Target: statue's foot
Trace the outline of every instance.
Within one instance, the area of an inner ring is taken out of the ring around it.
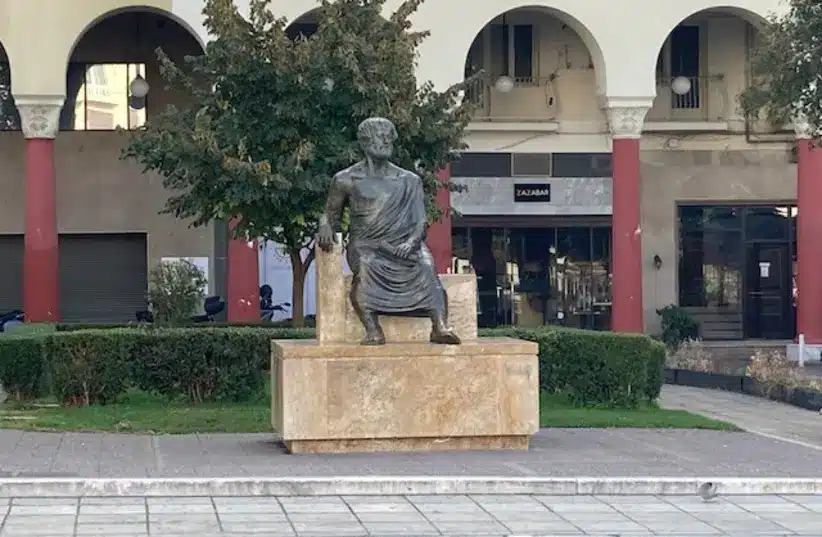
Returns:
[[[381,333],[373,333],[371,334],[366,334],[365,338],[361,341],[361,345],[370,346],[377,346],[386,344],[385,336]]]
[[[445,330],[438,330],[432,331],[430,338],[430,343],[449,345],[460,345],[461,341],[454,331],[450,329]]]

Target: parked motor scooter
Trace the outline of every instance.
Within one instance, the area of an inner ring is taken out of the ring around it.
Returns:
[[[13,310],[13,311],[0,315],[0,332],[5,332],[9,328],[25,323],[25,318],[24,313],[20,310]]]
[[[278,304],[273,304],[273,290],[270,285],[266,284],[260,287],[260,317],[262,321],[272,321],[275,312],[287,312],[287,308],[290,308],[291,304],[289,302],[285,302]]]

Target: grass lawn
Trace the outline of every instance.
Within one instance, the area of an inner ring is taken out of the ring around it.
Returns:
[[[23,407],[14,403],[0,404],[0,428],[64,431],[97,431],[171,433],[216,432],[236,433],[243,432],[271,432],[269,402],[262,394],[259,401],[245,404],[197,405],[175,404],[143,392],[133,391],[126,395],[118,404],[101,406],[64,408],[46,403]],[[733,425],[677,410],[667,410],[651,405],[632,410],[596,408],[578,408],[571,405],[561,396],[543,394],[541,401],[540,426],[567,428],[587,427],[598,428],[692,428],[722,430],[739,430]]]

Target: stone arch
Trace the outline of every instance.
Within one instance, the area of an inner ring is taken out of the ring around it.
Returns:
[[[307,36],[314,32],[311,29],[316,30],[317,20],[319,14],[320,8],[315,8],[305,12],[300,15],[287,20],[286,32],[293,37],[302,34]]]
[[[479,32],[504,13],[525,9],[542,12],[558,20],[581,39],[590,54],[596,73],[598,91],[605,92],[605,61],[599,38],[595,36],[591,22],[584,15],[586,9],[574,0],[498,0],[494,2],[477,2],[473,0],[450,0],[446,2],[427,2],[422,5],[418,14],[413,17],[415,27],[420,30],[429,30],[432,34],[422,42],[420,50],[419,77],[421,81],[432,81],[437,88],[444,89],[464,77],[466,58]]]
[[[525,1],[513,4],[509,9],[495,14],[476,32],[472,41],[466,49],[465,55],[467,64],[469,52],[475,45],[480,37],[483,29],[489,25],[509,15],[514,15],[519,11],[535,11],[549,16],[560,22],[563,28],[571,31],[581,40],[587,50],[590,63],[594,69],[599,93],[604,91],[606,83],[605,63],[604,55],[600,46],[593,34],[579,19],[567,12],[548,5],[544,2]]]
[[[138,75],[150,80],[149,88],[162,88],[156,66],[155,48],[160,47],[175,61],[182,61],[185,56],[204,54],[203,40],[186,21],[174,14],[154,7],[129,6],[103,13],[92,20],[76,37],[66,59],[66,104],[61,114],[60,124],[62,129],[76,129],[77,119],[76,113],[78,93],[86,84],[91,76],[105,79],[105,87],[125,88],[129,81]],[[149,101],[143,100],[142,105],[134,104],[133,98],[127,95],[122,99],[128,99],[129,104],[126,110],[121,108],[126,101],[118,101],[117,106],[130,125],[134,114],[145,116],[146,112],[139,112]],[[124,86],[112,82],[111,75],[118,79],[123,78]],[[161,106],[168,103],[162,98],[150,101]],[[94,127],[84,124],[82,128],[87,128],[108,130],[106,126]],[[110,75],[106,75],[101,71],[114,69]],[[151,91],[152,95],[167,95],[163,93]],[[88,124],[88,111],[84,104],[86,120]],[[87,94],[86,103],[92,102]],[[119,67],[115,64],[127,64]],[[101,101],[107,100],[100,96]]]
[[[672,17],[674,24],[667,28],[664,23],[654,28],[659,32],[666,31],[664,36],[657,35],[648,50],[652,64],[648,67],[654,75],[657,98],[654,110],[668,119],[691,119],[711,121],[726,121],[736,116],[735,98],[747,85],[746,76],[734,69],[717,71],[715,65],[743,64],[748,61],[748,57],[738,57],[738,39],[747,41],[752,37],[751,29],[762,25],[766,19],[763,15],[745,7],[724,5],[716,6],[707,5],[701,9],[689,9]],[[682,53],[674,59],[673,44],[678,43],[687,50],[694,50],[696,53]]]
[[[713,6],[709,4],[703,7],[694,9],[693,3],[680,3],[680,7],[685,7],[672,14],[672,24],[668,26],[661,24],[655,27],[659,32],[651,41],[654,46],[649,49],[653,55],[649,63],[651,69],[655,70],[658,57],[672,31],[678,26],[689,19],[708,12],[726,14],[735,16],[757,28],[761,27],[767,20],[768,12],[759,12],[740,4],[747,3],[738,1],[736,5],[722,4]]]

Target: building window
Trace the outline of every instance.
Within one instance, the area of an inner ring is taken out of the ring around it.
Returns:
[[[67,98],[61,114],[61,130],[114,130],[121,129],[130,130],[142,127],[146,122],[146,97],[138,99],[130,94],[129,86],[137,75],[146,76],[145,65],[120,63],[104,64],[92,64],[70,63],[67,73]]]
[[[19,115],[15,105],[11,90],[10,63],[4,62],[0,64],[0,130],[20,130],[20,124]]]
[[[522,25],[492,24],[491,29],[492,57],[492,74],[494,78],[505,75],[513,77],[520,84],[533,82],[534,76],[534,34],[532,25]]]
[[[546,325],[560,325],[578,328],[610,330],[611,294],[611,230],[609,226],[582,225],[565,227],[454,227],[453,232],[453,272],[461,274],[476,273],[478,290],[478,322],[483,327],[514,325],[524,327],[536,327]]]
[[[680,25],[674,29],[670,35],[668,48],[670,73],[671,80],[681,76],[687,78],[691,83],[690,91],[682,95],[672,94],[672,107],[676,109],[700,109],[700,27],[695,25]]]

